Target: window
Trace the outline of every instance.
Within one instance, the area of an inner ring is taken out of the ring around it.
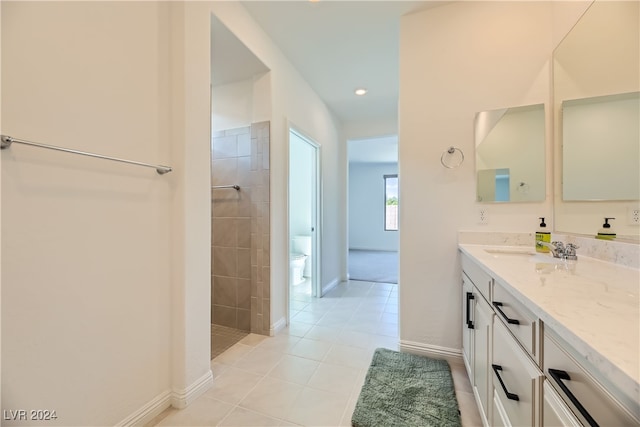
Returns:
[[[398,179],[397,175],[384,175],[385,189],[385,231],[398,231]]]

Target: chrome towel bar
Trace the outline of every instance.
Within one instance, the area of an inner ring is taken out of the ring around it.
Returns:
[[[232,188],[238,191],[240,190],[240,186],[238,185],[221,185],[217,186],[213,186],[210,188],[215,189],[221,189]]]
[[[158,174],[162,175],[172,171],[172,168],[168,166],[156,165],[135,161],[112,157],[71,149],[50,145],[24,140],[5,135],[0,135],[1,143],[0,148],[5,149],[10,147],[12,143],[17,143],[42,148],[86,156],[130,164],[146,167],[155,168]]]

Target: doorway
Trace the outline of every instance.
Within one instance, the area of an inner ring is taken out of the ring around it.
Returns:
[[[317,143],[294,128],[289,127],[289,202],[288,207],[289,253],[289,319],[293,316],[314,297],[321,297],[320,262],[320,192],[320,174],[319,153],[320,147]]]
[[[399,245],[398,238],[398,211],[399,207],[398,178],[398,139],[396,135],[386,136],[348,141],[348,276],[350,280],[392,284],[398,284]]]

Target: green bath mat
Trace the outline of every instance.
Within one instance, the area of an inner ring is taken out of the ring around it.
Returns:
[[[385,426],[394,427],[405,426],[428,427],[461,426],[460,415],[450,369],[447,361],[431,359],[426,357],[379,348],[375,352],[352,417],[352,427],[380,427]]]

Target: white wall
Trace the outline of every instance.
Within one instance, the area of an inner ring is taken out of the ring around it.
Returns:
[[[212,121],[213,131],[219,131],[249,126],[251,122],[253,111],[253,79],[249,79],[224,85],[216,86],[212,87]]]
[[[576,20],[570,13],[555,15],[552,2],[457,2],[405,16],[401,19],[400,48],[399,152],[400,196],[402,207],[400,214],[400,333],[403,344],[414,343],[456,354],[461,346],[460,329],[460,274],[457,241],[457,230],[534,231],[538,216],[551,216],[551,191],[550,166],[547,166],[547,199],[540,203],[485,205],[475,204],[475,189],[473,119],[476,112],[511,106],[544,103],[548,105],[550,78],[549,60],[561,27],[568,29]],[[466,161],[457,169],[446,169],[439,163],[442,152],[452,145],[464,150]],[[487,210],[490,222],[485,226],[478,225],[477,212],[480,206]],[[547,128],[546,164],[551,165],[550,132]],[[547,107],[547,123],[551,116]]]
[[[270,77],[269,73],[253,76],[253,78],[218,86],[212,87],[212,115],[213,131],[219,131],[249,126],[250,124],[270,120],[271,116],[270,101]]]
[[[312,226],[312,195],[313,181],[315,169],[315,162],[313,154],[314,148],[293,132],[290,135],[290,154],[289,173],[291,178],[289,182],[289,192],[290,208],[289,213],[290,233],[291,237],[298,235],[311,235],[310,231]]]
[[[326,106],[239,2],[190,2],[185,5],[189,18],[187,26],[192,32],[203,32],[209,25],[209,14],[213,13],[270,71],[271,97],[271,155],[270,159],[271,177],[270,199],[271,236],[285,236],[288,229],[287,189],[288,173],[288,121],[321,145],[321,161],[323,169],[323,183],[322,239],[323,247],[321,273],[322,286],[326,287],[344,277],[346,253],[344,187],[345,173],[342,167],[344,159],[339,142],[340,125]],[[271,241],[271,318],[272,324],[286,318],[286,298],[289,263],[288,240],[273,237]],[[204,55],[209,43],[208,39],[197,39],[191,47]],[[200,62],[206,62],[208,58],[196,58],[190,68],[197,68]],[[199,87],[207,83],[193,77],[192,83]],[[192,109],[191,114],[198,117],[204,112],[199,109]],[[335,248],[345,248],[342,252]]]
[[[2,409],[56,409],[58,419],[48,425],[113,425],[171,389],[171,338],[172,216],[170,206],[176,185],[175,174],[161,176],[149,169],[14,144],[2,152],[2,369]],[[2,132],[16,137],[125,158],[180,167],[171,156],[169,72],[169,9],[167,3],[2,2],[2,63],[12,65],[2,69]]]
[[[398,174],[398,163],[349,163],[349,190],[348,194],[349,202],[349,249],[357,249],[391,251],[398,251],[398,231],[385,231],[385,186],[384,175]]]

